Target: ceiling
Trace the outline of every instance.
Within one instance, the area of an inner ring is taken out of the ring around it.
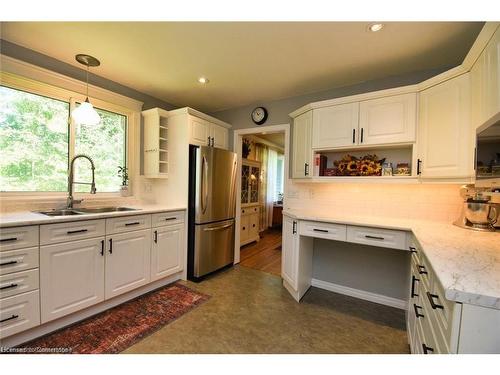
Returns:
[[[283,132],[279,133],[261,133],[253,134],[258,138],[266,140],[271,143],[279,147],[280,148],[284,148],[285,146],[285,137]]]
[[[2,38],[78,67],[74,57],[77,53],[87,53],[100,59],[102,64],[91,72],[178,106],[190,106],[203,111],[212,112],[254,103],[311,93],[370,80],[417,71],[458,65],[462,61],[483,25],[478,22],[402,22],[386,23],[382,31],[375,33],[367,31],[368,23],[355,22],[97,22],[2,22]],[[204,86],[196,82],[199,76],[207,76],[211,83]]]

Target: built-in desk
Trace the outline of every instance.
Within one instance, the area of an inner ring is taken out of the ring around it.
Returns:
[[[314,239],[339,241],[374,246],[393,251],[401,251],[408,254],[407,297],[402,306],[394,306],[394,301],[381,299],[376,300],[370,299],[370,293],[336,290],[334,291],[405,309],[409,343],[412,353],[426,354],[449,353],[500,353],[500,233],[481,233],[459,228],[448,223],[381,217],[337,216],[308,211],[283,210],[282,273],[283,285],[298,302],[311,286],[323,287],[314,283],[313,272]]]

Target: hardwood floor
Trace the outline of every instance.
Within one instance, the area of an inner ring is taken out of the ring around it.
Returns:
[[[261,233],[261,237],[260,241],[249,244],[241,248],[240,253],[240,265],[246,267],[258,270],[275,275],[280,276],[281,274],[281,228],[277,229],[273,229],[271,228]]]

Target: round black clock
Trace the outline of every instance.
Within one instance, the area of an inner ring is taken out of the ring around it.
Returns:
[[[259,125],[263,124],[267,120],[268,114],[267,110],[263,107],[258,107],[254,109],[251,114],[252,119],[255,124]]]

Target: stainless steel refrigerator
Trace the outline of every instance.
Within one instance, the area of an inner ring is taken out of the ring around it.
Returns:
[[[190,280],[198,281],[203,277],[226,266],[234,264],[235,210],[236,203],[235,198],[237,162],[236,153],[212,147],[189,145],[189,206],[188,253],[188,276]]]

